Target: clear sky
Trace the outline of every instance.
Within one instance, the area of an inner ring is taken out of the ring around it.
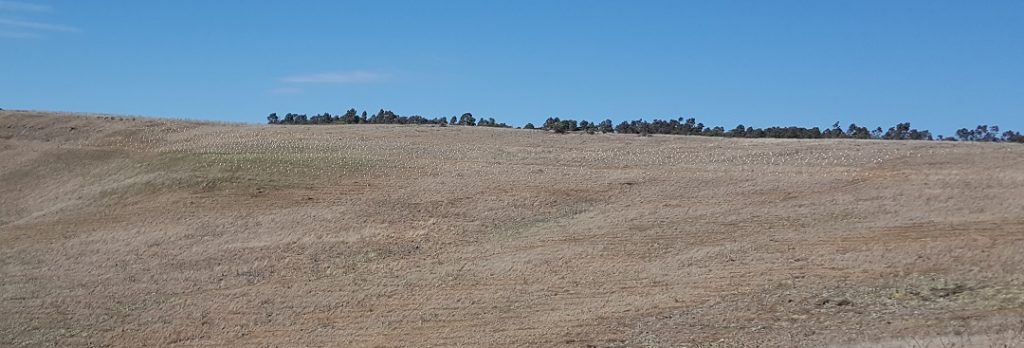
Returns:
[[[0,108],[98,112],[258,122],[271,112],[339,113],[352,107],[362,110],[390,109],[402,115],[447,116],[469,112],[519,125],[551,116],[589,120],[694,117],[708,125],[764,127],[774,125],[828,126],[835,122],[888,127],[902,120],[947,136],[956,128],[986,124],[1024,131],[1024,1],[871,1],[867,0],[749,1],[451,1],[208,1],[0,0]]]

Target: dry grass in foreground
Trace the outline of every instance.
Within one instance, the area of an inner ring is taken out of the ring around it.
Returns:
[[[598,346],[1018,347],[1024,345],[1024,145],[915,142],[754,140],[664,136],[556,135],[535,131],[457,127],[373,126],[257,126],[0,111],[0,346]]]

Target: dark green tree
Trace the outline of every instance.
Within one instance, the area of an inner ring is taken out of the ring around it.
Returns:
[[[476,120],[471,113],[464,113],[460,118],[458,124],[460,125],[471,126],[475,126],[476,124]]]
[[[738,124],[734,129],[730,130],[727,134],[727,136],[734,137],[745,137],[746,135],[746,127],[741,124]]]

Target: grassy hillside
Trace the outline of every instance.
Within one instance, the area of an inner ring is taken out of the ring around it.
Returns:
[[[916,346],[1024,344],[1024,146],[1013,144],[836,140],[820,141],[619,135],[558,135],[536,131],[467,127],[386,126],[260,126],[0,111],[0,346],[85,345],[316,346]]]

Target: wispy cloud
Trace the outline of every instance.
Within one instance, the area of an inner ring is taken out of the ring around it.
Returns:
[[[331,84],[348,84],[371,83],[381,82],[390,78],[391,74],[369,71],[349,71],[347,72],[328,72],[300,75],[287,76],[280,79],[282,82],[291,83],[308,83]]]
[[[0,12],[47,12],[51,10],[51,7],[46,5],[41,4],[29,3],[13,1],[4,1],[0,0]]]
[[[71,26],[47,22],[29,18],[25,18],[25,14],[31,13],[36,16],[41,15],[45,16],[47,12],[54,10],[48,5],[27,2],[0,0],[0,21],[0,38],[12,38],[16,39],[33,38],[42,38],[49,34],[70,33],[77,33],[82,31],[79,28]]]
[[[14,29],[19,30],[53,31],[60,32],[80,32],[80,29],[74,27],[40,22],[6,19],[0,18],[0,28]]]

